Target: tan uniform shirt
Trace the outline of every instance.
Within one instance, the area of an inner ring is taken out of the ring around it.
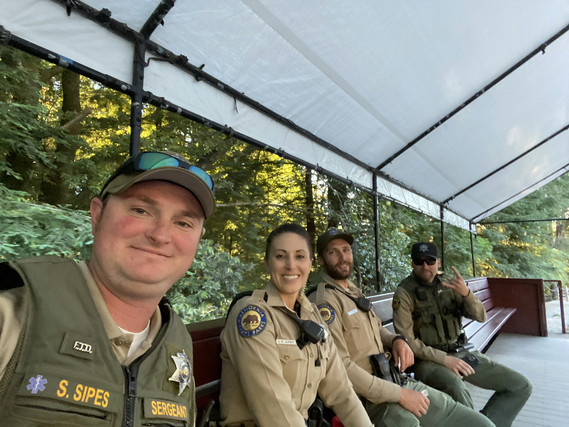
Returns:
[[[128,351],[133,339],[133,334],[123,334],[110,315],[102,296],[85,262],[79,261],[78,264],[84,276],[95,304],[101,316],[104,326],[117,358],[121,364],[127,365],[147,351],[158,333],[162,322],[159,308],[157,308],[150,320],[150,328],[148,336],[136,352],[127,358]],[[25,320],[26,296],[25,289],[22,287],[0,292],[0,378],[2,378],[6,367],[14,351],[23,324]]]
[[[415,336],[413,329],[413,313],[415,309],[415,297],[400,286],[399,285],[394,294],[394,301],[397,301],[398,307],[394,307],[393,316],[394,327],[397,332],[405,337],[409,340],[409,345],[416,357],[421,359],[435,362],[440,364],[444,364],[445,352],[426,345],[420,339]],[[463,298],[463,303],[468,317],[481,322],[486,321],[486,313],[483,304],[471,291],[467,296]],[[404,280],[415,279],[413,274]]]
[[[317,344],[307,344],[301,350],[296,341],[300,334],[298,326],[282,309],[296,315],[294,311],[287,308],[276,288],[270,283],[265,286],[267,301],[263,299],[264,292],[259,292],[239,300],[231,310],[221,335],[222,353],[222,373],[220,398],[222,425],[246,423],[275,427],[305,426],[309,408],[318,393],[326,406],[332,408],[346,427],[373,426],[349,382],[343,364],[330,337]],[[298,298],[301,319],[308,319],[320,324],[324,323],[315,307],[302,293]]]
[[[324,283],[320,283],[317,291],[310,294],[310,300],[317,304],[329,328],[354,388],[357,394],[374,403],[395,402],[399,401],[401,390],[399,386],[390,382],[383,380],[373,375],[369,356],[373,354],[380,354],[385,352],[387,347],[391,347],[395,335],[381,325],[381,321],[372,310],[366,313],[358,309],[354,301],[344,294],[348,293],[356,298],[362,296],[361,292],[351,281],[347,290],[328,275],[324,273],[323,277]],[[325,288],[326,284],[334,286],[334,290]]]

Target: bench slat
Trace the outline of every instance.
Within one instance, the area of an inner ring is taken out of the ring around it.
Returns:
[[[495,313],[492,317],[479,328],[473,336],[469,337],[469,342],[474,344],[474,348],[483,351],[494,337],[505,322],[515,313],[516,309],[514,308],[502,308]]]
[[[472,319],[467,318],[463,317],[463,328],[466,332],[466,336],[469,337],[474,336],[477,332],[477,331],[483,327],[484,323],[479,322]],[[487,321],[488,321],[498,314],[504,308],[498,307],[494,307],[487,312]]]
[[[485,301],[491,298],[491,294],[489,289],[485,289],[474,292],[475,296],[481,301]]]
[[[487,278],[483,277],[484,278],[467,279],[466,282],[471,291],[475,293],[478,291],[485,289],[489,289],[489,284]]]

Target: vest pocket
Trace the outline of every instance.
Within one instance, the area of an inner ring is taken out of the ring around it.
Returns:
[[[57,405],[43,399],[34,399],[24,404],[17,403],[10,409],[12,416],[6,425],[29,426],[56,425],[61,426],[111,426],[113,422],[113,417],[118,415],[94,409],[81,407],[66,408],[56,407]]]

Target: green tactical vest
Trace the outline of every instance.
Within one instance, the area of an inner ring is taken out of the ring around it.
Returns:
[[[415,307],[412,314],[414,322],[413,328],[415,336],[419,338],[425,345],[437,348],[456,342],[460,334],[462,313],[461,312],[462,302],[451,289],[446,288],[439,283],[432,286],[423,286],[418,283],[415,277],[409,276],[400,284],[409,294],[414,299]]]
[[[27,317],[18,346],[4,376],[0,382],[0,418],[2,425],[23,427],[44,425],[71,426],[193,426],[195,422],[195,388],[191,369],[192,345],[190,337],[181,321],[166,304],[161,304],[163,325],[151,348],[128,367],[121,366],[115,355],[82,273],[75,262],[56,257],[39,257],[10,263],[23,279],[28,295]],[[172,377],[188,384],[178,396],[181,388],[179,382],[168,380]]]

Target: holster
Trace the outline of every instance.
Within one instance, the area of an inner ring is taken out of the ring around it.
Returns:
[[[308,410],[308,419],[306,423],[308,427],[331,427],[330,423],[325,419],[325,407],[321,399],[317,397],[313,404],[312,404]]]
[[[370,355],[370,360],[372,367],[374,375],[382,379],[396,384],[401,386],[405,384],[407,381],[406,377],[404,377],[399,373],[398,369],[394,364],[393,358],[387,358],[385,353]]]

